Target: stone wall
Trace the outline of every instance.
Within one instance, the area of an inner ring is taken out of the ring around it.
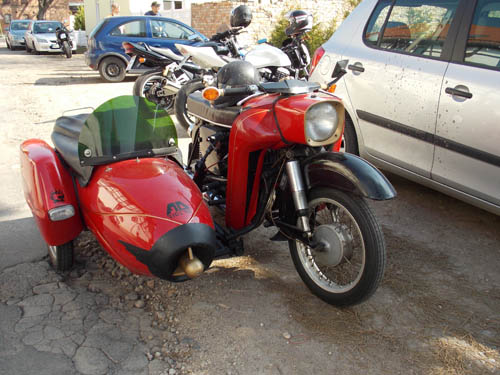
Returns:
[[[191,25],[204,34],[209,37],[214,34],[221,25],[229,25],[229,18],[231,10],[235,7],[241,4],[246,4],[252,9],[253,17],[251,25],[247,28],[247,32],[241,35],[240,40],[245,40],[251,43],[263,38],[269,38],[276,24],[282,17],[285,12],[292,9],[300,9],[309,11],[314,15],[314,24],[321,23],[328,25],[335,19],[338,25],[343,18],[345,10],[349,9],[348,1],[340,0],[256,0],[254,1],[219,1],[200,3],[193,3],[191,6]]]

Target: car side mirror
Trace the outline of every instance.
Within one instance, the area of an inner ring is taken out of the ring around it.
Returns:
[[[335,78],[339,77],[339,78],[346,74],[346,70],[348,63],[349,60],[342,60],[337,62],[332,73],[332,74],[331,78]]]

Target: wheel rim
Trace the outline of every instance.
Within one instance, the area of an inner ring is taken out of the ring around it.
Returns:
[[[329,198],[322,197],[311,201],[309,207],[311,215],[309,221],[315,237],[321,229],[329,234],[320,236],[320,240],[327,238],[335,239],[332,243],[332,249],[325,249],[321,251],[315,251],[300,242],[296,242],[299,258],[306,272],[316,285],[331,293],[345,293],[352,289],[359,283],[365,267],[366,257],[366,251],[362,233],[355,219],[343,205]]]
[[[57,263],[57,248],[58,247],[49,245],[48,248],[49,252],[49,256],[53,264],[56,265]]]
[[[107,74],[111,77],[115,77],[119,76],[121,70],[117,63],[112,63],[107,65],[106,70]]]

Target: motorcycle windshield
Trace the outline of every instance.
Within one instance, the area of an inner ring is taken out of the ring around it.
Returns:
[[[177,138],[175,126],[169,115],[162,109],[155,104],[141,97],[133,96],[119,96],[102,104],[89,115],[81,130],[78,141],[78,153],[81,166],[99,165],[139,157],[146,157],[158,155],[164,155],[176,152]]]

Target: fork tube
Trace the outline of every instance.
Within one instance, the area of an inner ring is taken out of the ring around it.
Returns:
[[[302,226],[302,230],[309,233],[310,229],[308,217],[308,207],[306,194],[299,162],[295,160],[291,160],[286,163],[286,167],[287,175],[289,181],[296,212],[300,219]]]

